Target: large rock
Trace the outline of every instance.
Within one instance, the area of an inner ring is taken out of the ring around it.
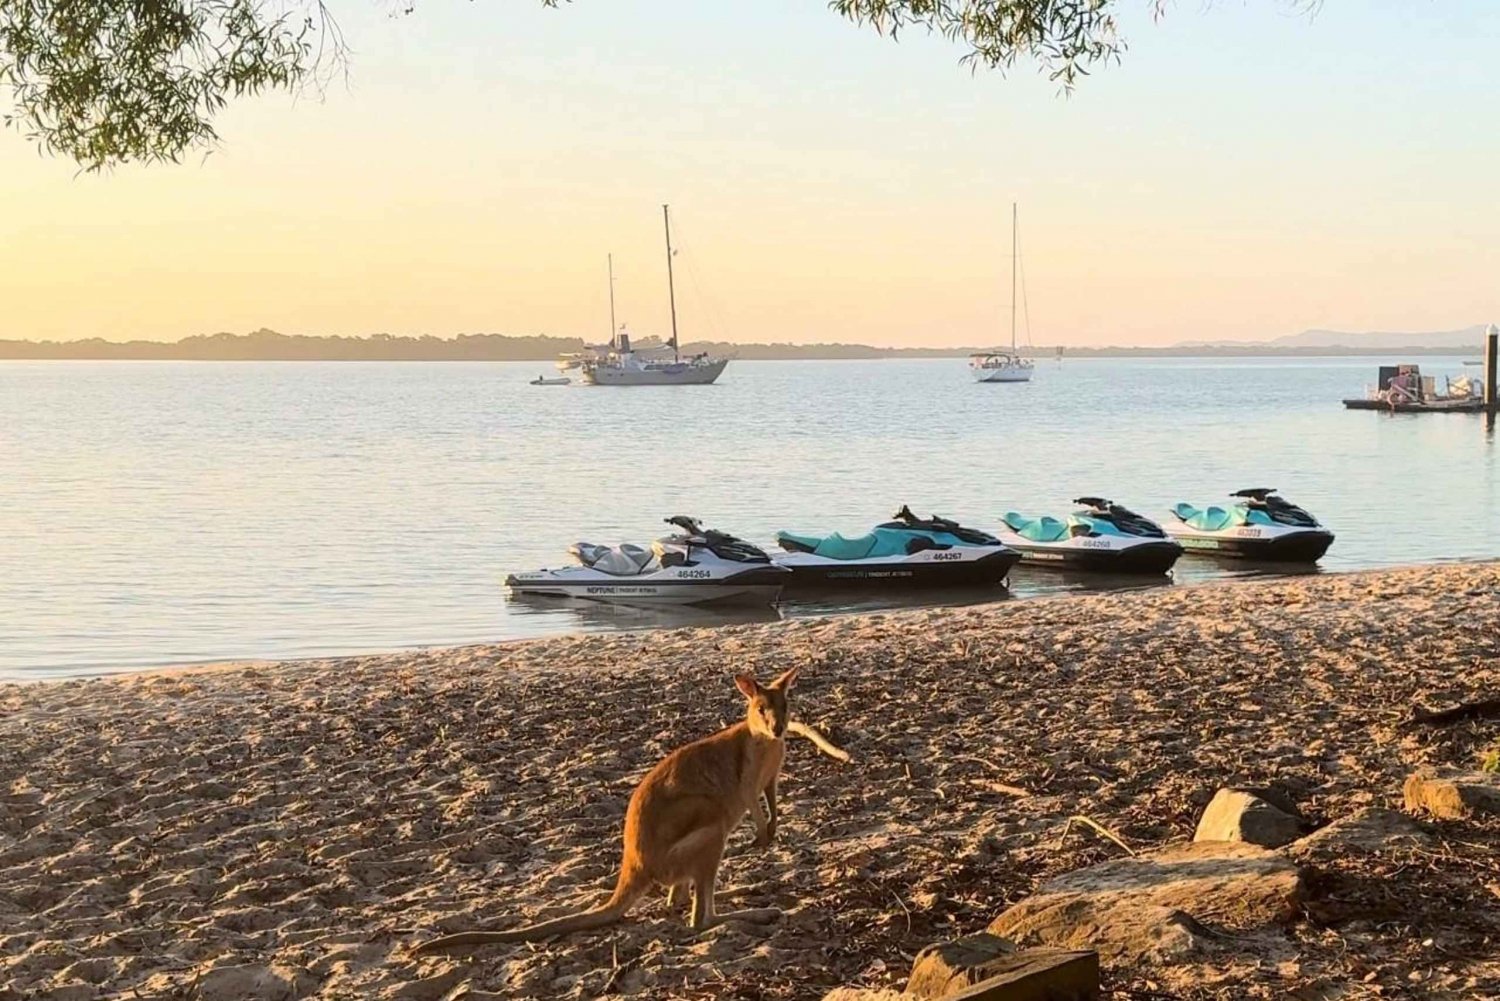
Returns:
[[[1202,815],[1194,836],[1194,842],[1243,842],[1270,848],[1282,847],[1296,840],[1302,832],[1299,819],[1248,790],[1222,788],[1216,794]]]
[[[1017,946],[1008,940],[986,933],[929,945],[917,954],[906,989],[908,994],[926,998],[940,998],[986,979],[998,964],[1012,957],[1017,951]]]
[[[1202,842],[1168,848],[1154,854],[1112,861],[1059,876],[1043,884],[1036,893],[998,916],[987,931],[1023,944],[1072,949],[1095,949],[1111,961],[1160,962],[1209,948],[1215,936],[1210,926],[1241,932],[1294,921],[1303,893],[1302,873],[1294,863],[1276,853],[1245,843]]]
[[[946,995],[947,1001],[1098,1001],[1100,994],[1100,975],[1098,954],[1091,951],[1024,950],[997,961],[990,977]]]
[[[1405,808],[1413,813],[1424,812],[1440,819],[1463,819],[1478,815],[1500,815],[1500,775],[1496,773],[1424,769],[1410,775],[1403,786]]]
[[[1400,812],[1374,807],[1366,807],[1347,817],[1342,818],[1299,840],[1288,848],[1288,852],[1296,857],[1354,852],[1374,854],[1429,844],[1434,840],[1418,823]]]

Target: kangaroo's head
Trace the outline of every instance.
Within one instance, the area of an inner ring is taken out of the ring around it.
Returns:
[[[748,701],[746,720],[752,733],[758,736],[778,739],[784,736],[790,717],[787,693],[794,685],[799,668],[794,667],[783,673],[766,685],[759,684],[753,676],[746,674],[737,675],[735,682]]]

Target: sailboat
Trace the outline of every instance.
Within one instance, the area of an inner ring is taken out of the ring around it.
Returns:
[[[663,205],[672,332],[670,342],[671,358],[667,359],[656,351],[637,352],[632,347],[629,333],[614,327],[612,257],[610,267],[611,339],[608,351],[581,358],[579,364],[583,381],[591,385],[628,386],[651,385],[704,385],[713,383],[727,366],[729,359],[711,357],[705,353],[685,358],[680,354],[676,312],[669,206]]]
[[[1030,382],[1034,369],[1034,362],[1022,357],[1018,350],[1016,338],[1016,303],[1018,252],[1017,206],[1013,202],[1012,248],[1011,343],[1009,351],[999,350],[975,353],[970,356],[969,366],[977,382],[992,383]]]

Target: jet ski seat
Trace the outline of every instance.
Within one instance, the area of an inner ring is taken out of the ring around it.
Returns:
[[[1032,519],[1024,516],[1017,512],[1007,512],[1003,519],[1010,528],[1025,539],[1037,542],[1051,542],[1062,541],[1069,537],[1069,525],[1057,519],[1047,516]]]
[[[568,550],[584,566],[616,576],[633,576],[646,572],[654,560],[654,554],[650,549],[627,543],[612,547],[580,541]]]
[[[931,546],[930,536],[925,533],[878,528],[863,536],[849,538],[836,533],[821,537],[782,532],[777,533],[777,540],[784,548],[809,553],[832,560],[856,560],[892,556],[906,556],[915,551],[912,544],[915,539],[922,539],[928,546],[917,545],[917,549]]]
[[[1073,535],[1104,536],[1108,535],[1121,536],[1125,535],[1118,526],[1106,519],[1100,518],[1092,518],[1086,515],[1074,515],[1069,517],[1067,522],[1069,533]]]
[[[1234,515],[1228,510],[1215,506],[1199,509],[1185,502],[1176,504],[1173,510],[1177,517],[1190,527],[1203,531],[1217,531],[1230,527],[1235,521]]]

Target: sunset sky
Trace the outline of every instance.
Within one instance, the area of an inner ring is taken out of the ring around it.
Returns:
[[[234,106],[220,119],[221,149],[178,166],[132,167],[94,176],[42,156],[13,130],[0,133],[1,337],[152,339],[269,327],[291,334],[608,334],[605,253],[615,254],[620,317],[640,334],[662,331],[667,313],[659,204],[671,202],[679,246],[679,310],[685,338],[951,346],[1003,340],[1009,311],[1009,203],[1019,201],[1032,338],[1039,344],[1164,344],[1186,339],[1265,339],[1311,327],[1420,331],[1500,320],[1500,5],[1490,1],[1333,0],[1310,18],[1275,0],[1178,4],[1154,24],[1148,0],[1120,0],[1128,51],[1122,64],[1098,69],[1070,98],[1026,65],[1007,77],[959,65],[962,48],[915,33],[895,44],[842,20],[819,0],[609,0],[547,10],[528,0],[421,1],[408,17],[364,0],[331,3],[353,50],[348,76],[319,97],[272,95]]]

